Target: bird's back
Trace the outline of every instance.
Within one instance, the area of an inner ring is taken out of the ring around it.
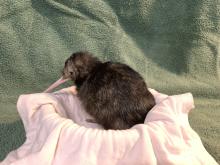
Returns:
[[[150,110],[155,104],[154,98],[147,88],[147,86],[143,78],[138,73],[128,66],[120,63],[106,62],[96,66],[86,80],[82,85],[79,90],[78,94],[87,112],[92,116],[93,116],[97,123],[101,124],[105,129],[127,129],[131,127],[136,124],[143,123],[145,118],[147,114]]]

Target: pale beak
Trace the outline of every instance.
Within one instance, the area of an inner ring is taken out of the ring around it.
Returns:
[[[47,88],[44,92],[44,93],[49,92],[55,88],[69,80],[71,79],[65,79],[62,77],[59,79]]]

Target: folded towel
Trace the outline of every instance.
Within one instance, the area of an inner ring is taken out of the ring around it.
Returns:
[[[187,165],[191,164],[196,165],[217,165],[217,163],[205,149],[198,135],[190,126],[188,119],[188,114],[194,106],[192,94],[188,93],[179,95],[169,96],[160,93],[152,89],[151,91],[155,98],[157,103],[154,107],[148,114],[143,124],[138,124],[127,130],[103,130],[101,126],[95,123],[90,123],[85,120],[91,117],[85,111],[76,95],[73,94],[75,89],[74,87],[69,87],[54,93],[41,93],[21,95],[18,100],[17,105],[18,110],[24,124],[26,135],[26,142],[19,148],[9,153],[1,165],[6,165],[10,164],[17,165],[51,165],[49,164],[58,165],[74,164],[81,165],[112,165],[116,164],[129,165],[140,164],[155,165],[170,165],[174,164],[181,165]]]

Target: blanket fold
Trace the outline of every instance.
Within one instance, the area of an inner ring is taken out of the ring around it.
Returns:
[[[89,123],[85,120],[91,117],[85,111],[80,103],[79,99],[71,92],[75,87],[70,87],[54,93],[41,93],[21,95],[18,100],[17,105],[18,111],[23,121],[26,133],[26,142],[16,150],[10,152],[1,165],[6,165],[10,164],[17,165],[26,165],[30,164],[35,165],[58,165],[62,164],[105,165],[123,164],[130,165],[136,164],[161,165],[170,165],[174,164],[183,165],[189,164],[198,165],[217,165],[217,163],[205,149],[198,135],[190,126],[188,119],[188,114],[194,106],[192,94],[188,93],[179,95],[169,96],[160,93],[152,89],[151,91],[155,98],[157,103],[155,107],[149,112],[143,124],[138,124],[127,130],[103,130],[101,126],[95,123]]]

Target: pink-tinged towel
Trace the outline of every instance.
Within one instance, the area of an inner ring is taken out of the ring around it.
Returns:
[[[188,113],[194,107],[193,98],[190,93],[172,96],[168,96],[160,93],[154,90],[151,90],[156,99],[156,105],[148,114],[145,120],[144,124],[137,125],[127,130],[103,130],[102,127],[94,123],[89,123],[85,121],[91,117],[83,110],[77,97],[73,94],[75,89],[73,86],[54,93],[41,93],[22,95],[18,98],[17,108],[24,124],[26,135],[26,142],[19,148],[9,153],[1,165],[96,165],[173,165],[216,165],[217,163],[205,149],[198,135],[190,126],[188,120]]]

